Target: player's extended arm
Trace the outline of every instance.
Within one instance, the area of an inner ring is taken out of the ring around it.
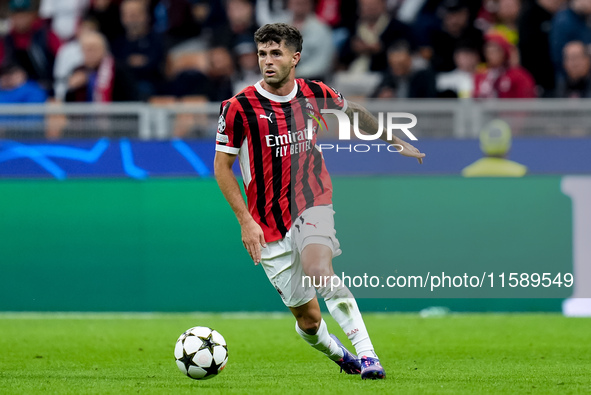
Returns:
[[[232,167],[237,155],[216,151],[214,162],[214,170],[216,179],[219,187],[234,212],[241,227],[242,239],[244,246],[256,265],[261,261],[261,247],[267,247],[264,238],[264,234],[260,226],[254,220],[249,212],[243,197],[238,183],[232,171]]]
[[[379,125],[378,121],[366,108],[355,102],[347,101],[348,105],[346,113],[352,121],[353,119],[353,114],[358,113],[359,128],[363,130],[369,130],[371,131],[378,130]],[[422,165],[425,154],[420,152],[419,150],[407,142],[395,136],[392,136],[392,140],[388,140],[386,133],[382,132],[380,139],[392,144],[396,144],[402,146],[401,154],[405,156],[417,158],[418,162]]]

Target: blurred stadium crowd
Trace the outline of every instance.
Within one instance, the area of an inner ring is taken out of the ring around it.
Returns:
[[[588,46],[591,42],[591,0],[184,0],[11,0],[0,7],[0,103],[39,103],[48,100],[63,102],[97,102],[178,100],[199,102],[224,100],[260,79],[253,35],[258,26],[273,22],[286,22],[299,27],[305,39],[302,60],[297,69],[298,77],[327,80],[349,95],[374,98],[406,98],[471,97],[480,98],[591,97],[591,56]]]

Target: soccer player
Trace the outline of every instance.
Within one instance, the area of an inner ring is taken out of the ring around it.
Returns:
[[[314,121],[313,131],[307,130],[308,120],[317,117],[321,109],[340,109],[352,119],[354,112],[358,113],[360,129],[378,131],[378,120],[363,107],[345,100],[340,93],[321,82],[295,78],[295,69],[300,59],[302,47],[302,36],[296,28],[286,24],[278,23],[263,26],[254,34],[262,80],[222,103],[216,138],[215,175],[220,188],[240,223],[243,244],[256,265],[261,264],[271,282],[295,317],[297,333],[308,343],[334,361],[348,374],[361,374],[362,379],[385,379],[385,372],[375,352],[356,302],[348,288],[343,285],[334,288],[327,279],[334,275],[331,259],[341,253],[335,234],[332,204],[332,185],[321,154],[315,143],[319,125]],[[359,358],[347,350],[335,336],[329,334],[321,314],[316,292],[323,298],[329,311],[351,341]],[[402,145],[401,155],[417,158],[420,164],[425,155],[404,140],[394,137],[389,143]],[[247,199],[246,204],[231,168],[238,155]],[[304,276],[314,279],[306,282]]]

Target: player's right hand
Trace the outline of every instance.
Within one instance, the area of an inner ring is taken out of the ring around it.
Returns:
[[[264,233],[259,225],[252,219],[250,219],[241,226],[243,244],[246,249],[256,265],[260,264],[261,258],[261,247],[265,248],[267,246],[264,237]]]
[[[399,139],[398,140],[398,145],[401,145],[403,148],[399,151],[401,155],[409,157],[413,157],[418,159],[419,164],[423,164],[423,159],[425,156],[425,154],[420,152],[420,150],[416,148],[409,143],[403,140]]]

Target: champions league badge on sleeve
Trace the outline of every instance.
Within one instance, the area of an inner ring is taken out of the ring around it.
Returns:
[[[226,127],[226,124],[225,119],[223,115],[220,115],[218,122],[218,133],[223,133]]]
[[[229,141],[229,137],[223,133],[225,131],[226,125],[225,119],[223,115],[220,115],[218,122],[218,128],[216,136],[216,141],[220,143],[228,143]]]

